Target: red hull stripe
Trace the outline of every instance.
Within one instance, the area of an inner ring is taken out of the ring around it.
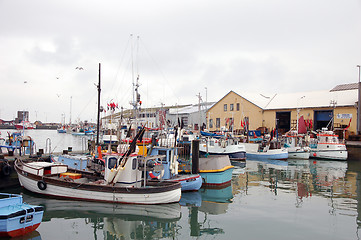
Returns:
[[[32,225],[34,226],[25,227],[27,228],[22,228],[8,232],[0,232],[0,237],[16,237],[24,235],[29,233],[37,229],[40,224],[40,223],[36,224]]]
[[[193,177],[186,178],[180,179],[171,179],[169,180],[176,181],[180,181],[178,182],[183,181],[194,179],[200,178],[200,176],[195,176]]]

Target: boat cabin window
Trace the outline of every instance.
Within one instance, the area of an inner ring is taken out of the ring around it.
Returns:
[[[215,145],[213,140],[212,139],[209,143],[210,146],[214,146]]]
[[[133,158],[132,163],[132,169],[135,170],[137,165],[137,158]]]
[[[162,158],[162,163],[167,163],[167,159],[168,157],[167,152],[169,151],[163,150],[159,150],[159,155],[165,155],[165,158]]]
[[[110,157],[108,160],[108,169],[116,168],[117,166],[117,158],[114,157]]]

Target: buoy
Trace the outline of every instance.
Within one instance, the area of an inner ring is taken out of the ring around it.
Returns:
[[[154,175],[152,171],[149,171],[149,176],[153,179],[159,179],[163,177],[164,173],[164,169],[162,170],[161,170],[159,175],[155,176],[157,175]]]
[[[3,165],[2,170],[3,175],[5,176],[9,176],[11,173],[11,167],[8,165]]]

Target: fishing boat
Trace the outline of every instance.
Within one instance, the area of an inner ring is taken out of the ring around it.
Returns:
[[[135,152],[137,140],[143,136],[145,130],[144,126],[137,134],[130,145],[125,152],[115,153],[110,152],[103,158],[105,167],[104,174],[99,174],[98,172],[84,171],[70,168],[65,164],[57,162],[46,162],[16,159],[14,166],[19,178],[20,185],[26,189],[33,192],[49,196],[80,200],[106,202],[132,204],[157,204],[174,203],[179,202],[181,195],[181,184],[177,182],[153,180],[146,180],[146,171],[154,171],[156,167],[147,157],[140,156]],[[98,99],[97,135],[96,145],[99,147],[99,131],[100,101]],[[98,97],[100,100],[100,63],[99,66],[99,72]]]
[[[283,146],[288,150],[288,158],[303,159],[309,159],[310,155],[310,147],[306,146],[306,136],[302,134],[297,134],[297,131],[291,131],[284,135],[283,138],[283,142],[284,142]]]
[[[40,224],[42,220],[44,211],[42,206],[36,206],[27,204],[23,202],[23,198],[21,195],[13,194],[0,193],[0,237],[16,237],[24,235],[29,233],[37,229]]]
[[[179,202],[181,195],[181,187],[180,183],[154,180],[148,181],[142,178],[142,172],[154,170],[154,166],[150,165],[146,159],[135,154],[128,154],[123,155],[115,154],[105,156],[105,171],[103,175],[93,172],[71,169],[67,165],[56,162],[37,162],[29,160],[28,161],[17,159],[15,162],[15,169],[18,175],[19,181],[21,186],[30,191],[45,195],[80,200],[108,202],[136,204],[158,204]]]
[[[16,124],[14,125],[17,130],[21,130],[26,129],[24,130],[30,129],[34,129],[36,128],[35,124],[31,123],[28,121],[22,121],[18,124]]]
[[[5,138],[0,138],[0,153],[11,156],[14,155],[27,155],[35,153],[35,144],[33,140],[30,136],[24,136],[23,133],[19,132],[11,132],[13,133],[8,132],[8,138],[4,139]]]
[[[58,128],[57,131],[59,133],[67,133],[66,127],[64,126],[62,126]]]
[[[273,144],[269,143],[244,143],[246,150],[246,155],[247,159],[260,160],[264,159],[275,160],[286,160],[288,157],[288,153],[287,149],[282,147],[283,148],[274,147]]]
[[[310,157],[313,158],[325,159],[334,160],[347,160],[348,154],[345,144],[340,142],[338,136],[334,132],[329,130],[326,128],[322,128],[321,131],[317,132],[316,137],[317,138],[311,138],[310,141]]]
[[[226,139],[224,138],[220,138],[220,139],[211,137],[213,138],[202,138],[202,142],[201,140],[199,147],[199,150],[202,156],[209,155],[228,155],[231,161],[232,160],[245,160],[246,158],[246,151],[244,143],[240,143],[231,138]]]
[[[202,177],[198,174],[178,174],[178,163],[177,159],[178,155],[177,148],[173,147],[153,147],[150,156],[158,157],[154,160],[156,164],[161,164],[163,167],[160,172],[157,173],[149,172],[149,177],[154,178],[174,181],[176,182],[180,182],[182,186],[181,191],[196,191],[200,189],[202,185]]]

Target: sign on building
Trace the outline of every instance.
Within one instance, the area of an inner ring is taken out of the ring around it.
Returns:
[[[352,114],[337,114],[337,119],[351,119],[352,118]]]

